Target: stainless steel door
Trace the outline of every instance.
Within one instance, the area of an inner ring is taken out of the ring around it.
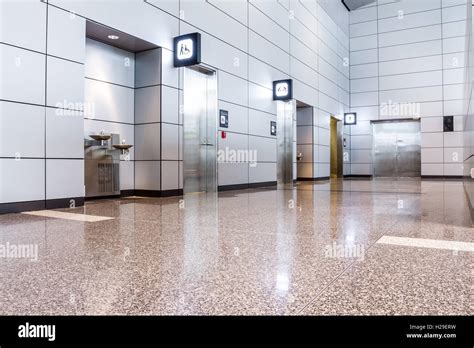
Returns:
[[[420,121],[400,121],[398,122],[379,122],[373,123],[373,172],[375,177],[419,177],[421,174],[421,150]]]
[[[277,180],[279,189],[292,188],[293,186],[293,181],[296,177],[296,106],[296,102],[292,100],[288,102],[278,101],[277,104]]]
[[[184,105],[183,126],[183,157],[184,193],[203,192],[217,192],[217,89],[217,82],[215,72],[207,71],[198,71],[190,69],[185,69],[184,74],[184,90],[183,101]]]

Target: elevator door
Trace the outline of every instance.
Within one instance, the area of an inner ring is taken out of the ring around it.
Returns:
[[[293,188],[293,180],[295,180],[297,176],[296,169],[296,101],[292,100],[287,102],[279,101],[277,103],[277,180],[279,189],[284,189]]]
[[[217,192],[217,92],[217,84],[216,75],[214,71],[195,70],[186,68],[184,72],[184,88],[183,101],[184,105],[183,126],[183,165],[184,185],[183,189],[184,193],[207,192]]]
[[[404,121],[402,122],[381,122],[373,123],[373,151],[374,177],[419,177],[421,174],[421,150],[420,121]]]

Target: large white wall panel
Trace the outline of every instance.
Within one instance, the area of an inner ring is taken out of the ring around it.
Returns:
[[[134,120],[134,90],[130,88],[115,85],[87,79],[85,81],[85,95],[84,99],[87,104],[92,106],[85,115],[85,117],[108,121],[119,122],[124,122],[133,124]],[[92,110],[94,114],[90,114],[89,110]]]
[[[180,4],[183,15],[186,22],[208,33],[213,35],[226,42],[240,49],[245,50],[247,49],[247,31],[245,26],[230,16],[224,14],[218,9],[209,3],[203,0],[181,0]]]
[[[84,148],[83,144],[84,134],[84,124],[83,115],[80,113],[70,113],[63,109],[46,108],[46,157],[51,158],[66,158],[70,159],[75,158],[79,159],[84,158]]]
[[[87,39],[85,66],[85,77],[98,80],[112,83],[133,88],[135,85],[135,56],[133,53],[108,45],[104,44],[94,40]]]
[[[40,159],[24,159],[20,160],[10,159],[0,159],[0,203],[44,200],[45,196],[45,161]]]
[[[74,160],[46,159],[46,200],[75,197],[84,197],[84,160]]]
[[[84,66],[85,65],[69,61],[48,56],[47,59],[47,105],[55,107],[70,108],[77,110],[83,110],[84,96]]]
[[[396,2],[378,6],[378,18],[394,17],[398,17],[400,15],[407,15],[413,13],[427,11],[441,8],[441,0],[419,0],[415,1],[398,1]]]
[[[48,30],[47,53],[54,56],[68,59],[74,61],[83,63],[85,56],[85,19],[72,13],[50,6],[48,10]]]
[[[21,1],[0,1],[0,42],[40,52],[45,53],[46,49],[46,17],[47,7],[45,3],[37,0],[25,0]]]
[[[44,144],[45,140],[44,136],[45,108],[40,106],[35,106],[26,104],[7,102],[0,102],[0,157],[15,157],[19,158],[26,157],[44,157]]]
[[[45,55],[26,50],[2,44],[0,44],[0,99],[28,103],[44,105],[45,101]]]

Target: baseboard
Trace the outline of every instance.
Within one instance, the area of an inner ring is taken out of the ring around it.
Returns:
[[[421,179],[426,180],[444,180],[442,181],[451,180],[457,181],[461,180],[464,180],[464,176],[445,176],[427,175],[423,175],[422,174]]]
[[[355,179],[353,180],[362,179],[369,180],[373,179],[373,176],[371,175],[354,175],[350,174],[352,175],[345,175],[344,174],[343,179],[349,179],[347,180]]]
[[[97,196],[85,197],[85,201],[92,201],[99,200],[114,199],[119,198],[122,196],[120,195],[110,195],[106,196]]]
[[[136,195],[135,194],[135,190],[133,189],[129,189],[131,190],[121,190],[120,193],[120,197],[128,197]]]
[[[226,185],[222,185],[218,187],[218,191],[220,192],[229,191],[240,190],[256,188],[272,187],[277,186],[277,182],[275,181],[269,181],[271,182],[250,183],[242,184]]]
[[[139,189],[141,190],[134,190],[134,194],[135,196],[150,197],[160,197],[161,195],[161,191],[157,190],[143,190]]]
[[[166,190],[160,191],[161,193],[161,197],[168,197],[179,196],[183,196],[183,194],[184,194],[182,189],[176,189],[174,190]]]
[[[0,214],[18,213],[30,211],[35,211],[49,209],[71,208],[71,206],[78,207],[83,206],[85,201],[85,197],[73,197],[69,198],[55,199],[50,200],[30,201],[20,202],[4,203],[0,204]]]
[[[155,190],[134,190],[134,195],[136,196],[149,197],[163,197],[182,196],[183,194],[183,190],[181,189],[177,189],[175,190],[161,190],[163,191]]]
[[[277,181],[272,181],[268,182],[252,183],[249,183],[249,188],[259,188],[272,187],[277,186]]]
[[[21,212],[30,211],[44,210],[46,205],[44,200],[40,201],[30,201],[24,202],[4,203],[0,204],[0,214],[21,213]]]
[[[66,198],[60,199],[46,200],[45,203],[45,208],[48,209],[72,208],[82,206],[84,205],[85,199],[84,197],[77,197],[73,198]]]
[[[330,179],[329,175],[328,177],[309,178],[297,178],[297,181],[308,182],[322,181],[326,181]]]
[[[240,184],[226,185],[218,186],[218,191],[221,192],[225,191],[242,190],[250,188],[248,183],[246,184]]]

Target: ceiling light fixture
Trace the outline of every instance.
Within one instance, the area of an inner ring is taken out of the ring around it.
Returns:
[[[115,35],[108,35],[108,38],[112,40],[116,40],[119,39],[119,36]]]

